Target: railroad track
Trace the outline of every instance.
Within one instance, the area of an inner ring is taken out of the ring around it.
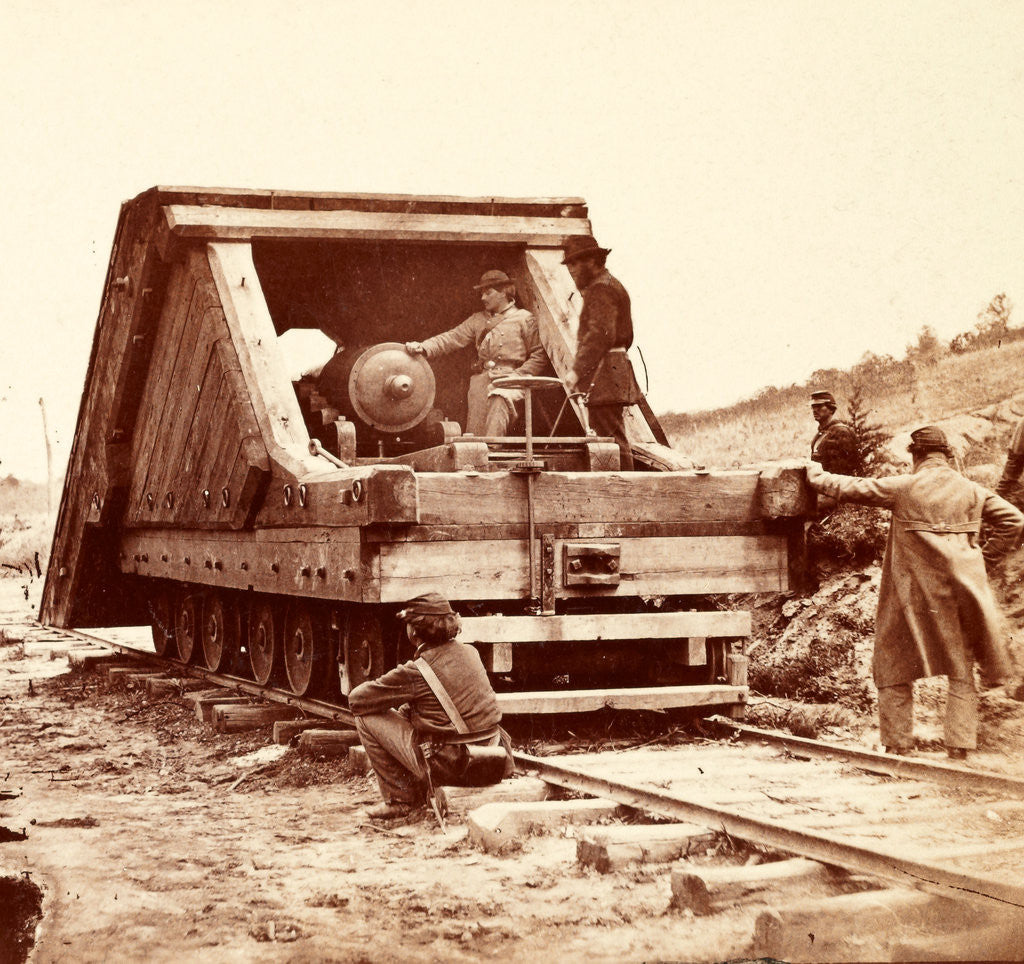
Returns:
[[[465,811],[469,836],[487,851],[500,852],[526,847],[539,829],[576,824],[577,861],[600,872],[626,873],[661,868],[670,885],[674,909],[704,916],[756,905],[751,934],[753,954],[795,960],[944,959],[1024,958],[1024,781],[967,767],[876,753],[744,727],[722,718],[707,723],[709,737],[687,745],[554,757],[515,754],[518,770],[534,779],[510,783],[499,792],[457,790],[452,793],[455,809]],[[166,674],[195,676],[223,690],[290,707],[304,715],[343,724],[352,719],[344,707],[157,657],[135,645],[103,635],[7,624],[23,636],[26,648],[67,650],[73,663],[115,653]],[[538,782],[584,799],[535,800]]]

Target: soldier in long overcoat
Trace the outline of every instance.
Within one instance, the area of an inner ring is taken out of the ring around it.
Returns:
[[[812,461],[807,468],[808,483],[816,490],[839,500],[891,509],[892,514],[881,579],[872,670],[878,690],[881,741],[888,752],[907,753],[913,745],[913,680],[945,674],[949,683],[943,739],[950,757],[961,759],[976,746],[978,716],[973,664],[978,661],[991,682],[1009,679],[1012,672],[1000,619],[984,566],[1018,546],[1024,527],[1024,515],[1001,497],[959,474],[950,463],[952,453],[943,432],[929,425],[913,432],[909,449],[913,457],[913,473],[883,478],[860,478],[827,473]],[[990,535],[982,548],[978,537],[983,522]]]

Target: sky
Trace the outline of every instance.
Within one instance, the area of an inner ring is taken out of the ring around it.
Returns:
[[[42,400],[58,474],[68,458],[120,202],[158,184],[349,192],[586,198],[597,241],[613,250],[607,265],[631,292],[637,343],[646,361],[649,399],[655,412],[692,411],[729,404],[769,386],[804,382],[816,369],[851,366],[867,352],[900,356],[925,324],[947,339],[971,327],[992,296],[1004,291],[1017,306],[1010,323],[1024,326],[1024,2],[831,2],[696,0],[435,0],[428,2],[113,0],[3,0],[0,178],[7,188],[0,255],[0,476],[47,479]]]

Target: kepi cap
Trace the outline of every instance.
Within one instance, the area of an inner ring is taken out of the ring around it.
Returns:
[[[568,264],[581,258],[593,255],[607,255],[611,249],[603,248],[598,245],[594,238],[587,236],[572,235],[566,238],[563,244],[563,264]]]
[[[835,407],[836,403],[835,399],[831,392],[822,390],[811,392],[810,400],[812,405],[824,403]]]
[[[911,451],[934,450],[949,450],[949,443],[943,431],[937,427],[929,425],[914,430],[911,434],[911,441],[907,449]]]
[[[503,285],[512,284],[511,280],[505,272],[495,269],[486,271],[481,277],[480,283],[474,286],[474,290],[482,290],[488,288],[498,288]]]
[[[413,616],[422,615],[444,615],[453,614],[454,612],[446,598],[438,592],[429,592],[415,597],[407,602],[405,606],[396,616],[403,621]]]

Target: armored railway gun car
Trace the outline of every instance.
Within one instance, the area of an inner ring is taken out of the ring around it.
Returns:
[[[443,591],[463,616],[463,639],[479,647],[507,709],[536,712],[617,706],[741,705],[746,695],[742,642],[750,630],[750,614],[717,607],[716,594],[786,590],[799,566],[808,493],[801,472],[703,472],[670,448],[645,401],[626,412],[635,472],[620,472],[618,446],[588,432],[585,408],[562,387],[574,356],[580,298],[560,258],[566,237],[592,233],[580,199],[484,199],[155,188],[122,205],[44,590],[42,619],[61,627],[151,624],[157,652],[268,682],[276,679],[297,694],[340,696],[408,656],[394,616],[405,600],[428,589]],[[507,272],[538,324],[550,371],[513,383],[527,398],[507,438],[479,438],[462,433],[473,357],[460,353],[428,363],[402,346],[451,327],[478,308],[472,284],[492,267]],[[330,339],[330,358],[304,372],[288,371],[283,341],[297,330]]]

